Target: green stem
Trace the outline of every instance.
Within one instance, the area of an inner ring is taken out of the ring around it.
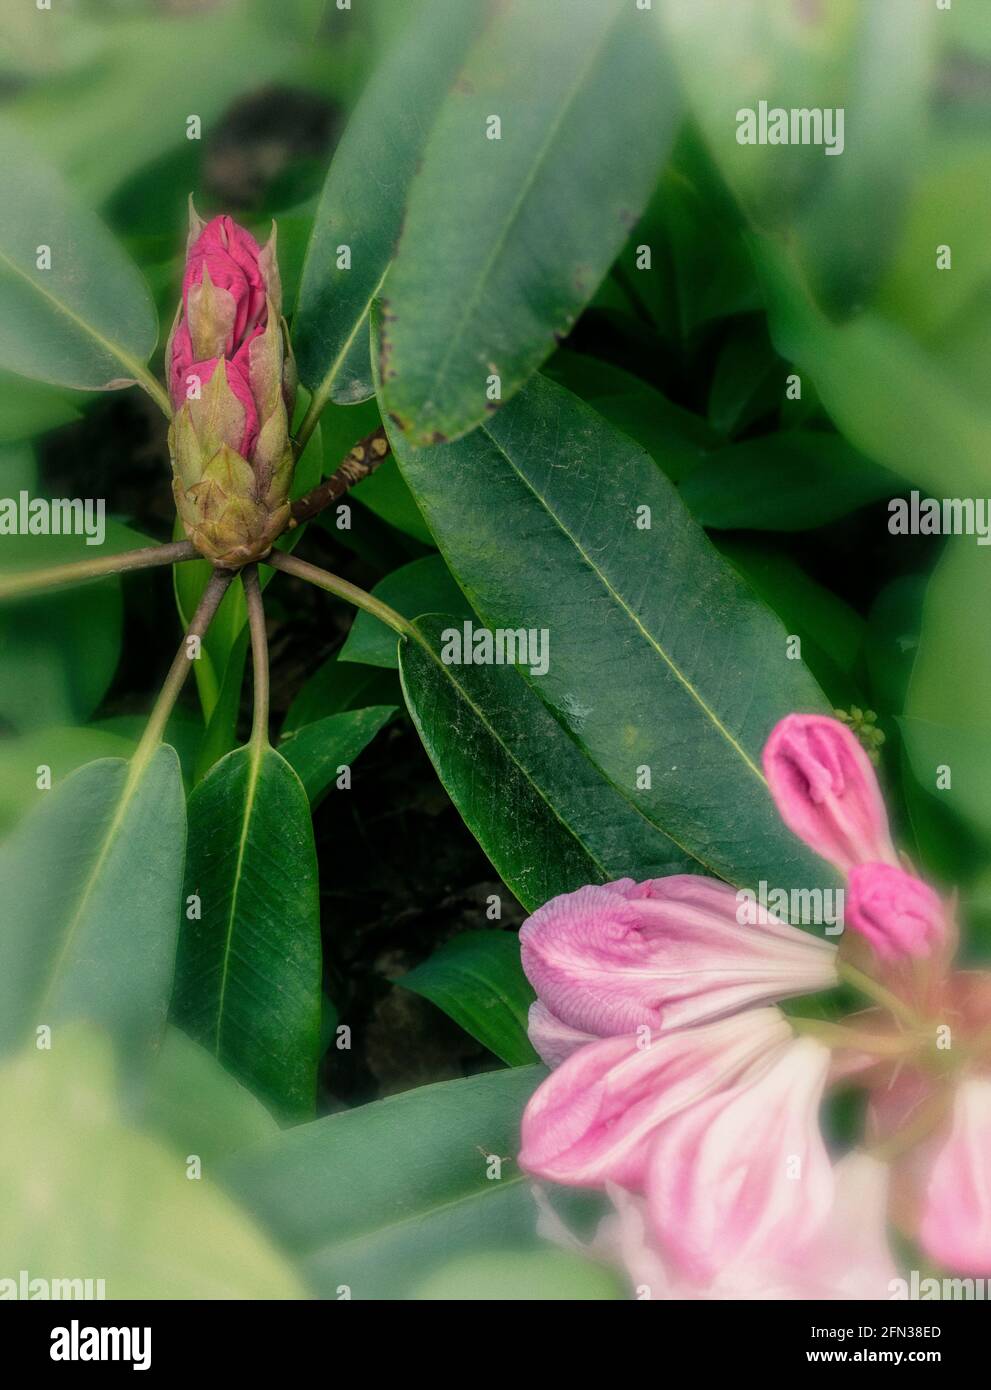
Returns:
[[[178,650],[157,699],[131,764],[131,780],[136,778],[161,742],[167,722],[190,669],[189,637],[204,637],[234,575],[232,571],[214,570]]]
[[[908,1027],[914,1030],[919,1027],[919,1020],[913,1011],[896,995],[864,972],[848,962],[840,960],[836,963],[839,977],[861,993],[870,998],[887,1010],[897,1019]]]
[[[273,550],[262,562],[275,569],[290,574],[325,590],[343,599],[380,620],[403,636],[420,640],[415,628],[406,618],[365,591],[331,573],[283,552]]]
[[[268,728],[269,716],[269,671],[268,646],[263,603],[256,564],[243,569],[241,577],[247,603],[252,650],[254,686],[254,700],[251,742],[256,749],[263,749],[269,742]]]
[[[134,378],[136,382],[160,408],[167,419],[171,422],[174,413],[171,401],[166,391],[153,375],[142,368],[134,371]]]
[[[788,1022],[799,1035],[815,1037],[831,1048],[840,1048],[882,1056],[901,1056],[915,1046],[914,1040],[899,1036],[886,1037],[858,1031],[824,1020],[789,1015]]]
[[[83,582],[126,571],[154,567],[198,558],[198,552],[193,544],[187,541],[146,547],[114,555],[75,562],[40,570],[10,575],[0,578],[0,600],[40,592],[79,581]]]

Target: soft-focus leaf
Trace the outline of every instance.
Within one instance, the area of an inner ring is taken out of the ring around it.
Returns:
[[[228,1188],[263,1219],[274,1236],[296,1257],[316,1296],[336,1298],[344,1284],[354,1299],[399,1298],[435,1268],[463,1252],[533,1246],[537,1212],[524,1175],[515,1163],[521,1110],[545,1072],[537,1066],[510,1069],[424,1087],[304,1125],[229,1161],[223,1175]],[[502,1158],[501,1177],[488,1178],[490,1154]]]
[[[284,759],[270,748],[247,746],[228,754],[196,788],[189,802],[190,833],[185,894],[199,899],[202,916],[182,921],[172,1015],[178,1024],[283,1117],[299,1119],[313,1112],[319,1044],[321,963],[317,869],[309,807],[303,787]]]
[[[539,1060],[527,1034],[527,1012],[536,995],[521,969],[519,940],[514,933],[495,931],[473,931],[460,934],[439,947],[427,960],[396,980],[398,984],[430,1000],[509,1066],[528,1065]]]
[[[5,173],[5,194],[0,215],[0,367],[43,381],[91,391],[139,374],[157,341],[157,322],[151,296],[138,270],[96,215],[76,199],[22,135],[6,124],[0,126],[0,159]],[[50,248],[50,269],[37,267],[42,247]]]
[[[508,400],[569,330],[603,278],[649,198],[665,156],[678,110],[676,90],[663,60],[654,14],[617,0],[575,6],[568,0],[546,0],[537,8],[523,0],[509,0],[497,8],[440,111],[414,183],[399,248],[384,289],[385,327],[381,341],[383,408],[416,445],[458,437],[483,420],[498,400]],[[501,120],[500,139],[486,137],[492,112]],[[491,395],[492,377],[499,380],[499,396]]]
[[[564,1250],[546,1249],[528,1252],[485,1252],[461,1257],[442,1267],[412,1290],[409,1298],[421,1301],[612,1301],[626,1297],[619,1277],[602,1264]]]
[[[263,1105],[204,1048],[195,1043],[179,1029],[169,1025],[154,1067],[147,1079],[140,1110],[141,1126],[154,1132],[182,1154],[195,1153],[206,1165],[278,1134],[279,1126]]]
[[[157,1040],[164,1026],[173,972],[186,831],[185,807],[178,759],[172,747],[163,746],[141,764],[105,758],[82,767],[51,792],[0,848],[0,899],[5,905],[4,931],[0,936],[0,1039],[6,1047],[16,1042],[23,1032],[40,1023],[57,1025],[68,1018],[81,1017],[102,1023],[128,1055]]]
[[[6,830],[42,798],[49,793],[38,790],[38,770],[42,765],[51,768],[52,788],[56,787],[71,773],[88,762],[103,758],[127,758],[134,750],[134,741],[113,732],[91,727],[57,726],[42,728],[20,737],[0,739],[0,830]]]
[[[176,1150],[139,1131],[119,1114],[114,1075],[105,1039],[74,1026],[48,1052],[31,1047],[0,1069],[0,1114],[5,1135],[0,1151],[0,1268],[16,1279],[19,1269],[44,1278],[103,1279],[107,1299],[297,1299],[303,1293],[289,1265],[243,1211],[216,1184],[210,1164],[197,1182],[188,1180],[185,1148]]]
[[[374,705],[399,704],[399,681],[392,672],[341,662],[335,653],[317,669],[301,688],[289,708],[282,730],[284,736],[304,726],[345,710],[359,709]]]

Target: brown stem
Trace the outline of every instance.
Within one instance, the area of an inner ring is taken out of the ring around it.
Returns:
[[[0,599],[22,596],[76,582],[83,582],[130,570],[154,567],[198,558],[199,552],[191,542],[186,541],[146,547],[114,555],[75,562],[43,569],[0,577]]]
[[[334,474],[292,504],[290,528],[312,518],[340,497],[350,488],[368,477],[389,454],[391,449],[384,427],[380,427],[358,442]]]

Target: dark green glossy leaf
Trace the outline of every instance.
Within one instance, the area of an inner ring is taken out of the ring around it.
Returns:
[[[505,882],[529,911],[554,896],[589,883],[630,875],[639,879],[692,870],[699,866],[646,818],[633,795],[614,786],[555,718],[517,669],[504,666],[454,666],[441,660],[445,630],[460,627],[459,619],[431,615],[416,624],[425,641],[404,643],[401,653],[401,671],[407,704],[432,762],[459,812]]]
[[[435,554],[402,566],[377,584],[371,593],[403,616],[412,619],[428,613],[448,613],[463,617],[471,616],[471,610],[441,557]],[[397,639],[394,631],[368,613],[358,612],[338,659],[344,662],[356,662],[394,669],[398,668]]]
[[[334,714],[295,730],[281,743],[279,751],[299,776],[311,804],[316,806],[338,775],[342,766],[349,766],[396,713],[395,706],[373,706]]]
[[[736,882],[817,883],[827,873],[781,825],[760,772],[761,749],[774,724],[789,711],[828,709],[821,692],[802,663],[788,659],[785,629],[714,550],[657,467],[643,452],[570,394],[539,378],[474,434],[457,444],[416,451],[396,432],[394,443],[401,466],[453,572],[476,612],[489,628],[546,630],[550,665],[545,675],[526,677],[587,756],[623,795],[702,867]]]
[[[338,1298],[343,1284],[354,1299],[404,1297],[415,1282],[459,1253],[533,1245],[537,1212],[524,1175],[515,1162],[521,1109],[546,1072],[537,1066],[510,1069],[424,1087],[301,1126],[231,1160],[223,1171],[228,1188],[267,1223],[274,1236],[294,1255],[317,1297]],[[501,1177],[491,1177],[490,1154],[502,1158]]]
[[[414,184],[398,250],[384,289],[385,331],[380,342],[383,407],[416,445],[460,436],[484,419],[497,399],[508,400],[568,331],[603,278],[649,198],[665,157],[678,109],[676,90],[663,62],[655,16],[621,0],[578,6],[567,0],[546,0],[537,8],[523,0],[500,4],[440,111]],[[493,114],[501,121],[500,139],[487,138]],[[493,376],[500,378],[500,396],[489,394]]]
[[[368,312],[398,241],[408,191],[434,117],[456,73],[485,9],[479,0],[428,0],[417,7],[408,30],[399,35],[365,90],[334,156],[317,210],[302,276],[292,332],[302,381],[319,397],[345,403],[360,401],[373,394],[368,333]],[[338,264],[340,246],[350,248],[350,267],[342,270]]]
[[[734,444],[713,454],[681,482],[681,496],[700,524],[713,529],[804,530],[824,525],[870,503],[897,494],[903,485],[900,479],[855,451],[840,435],[793,429]]]
[[[396,983],[427,998],[510,1067],[536,1063],[539,1059],[527,1035],[527,1013],[535,995],[521,967],[519,941],[515,933],[498,931],[473,931],[462,933],[439,947],[429,959],[397,979]]]
[[[103,1024],[128,1055],[155,1041],[164,1027],[174,963],[186,830],[185,808],[178,759],[172,747],[162,746],[141,766],[107,758],[83,766],[54,791],[37,794],[44,799],[0,848],[0,898],[5,904],[4,930],[0,935],[0,1039],[7,1047],[33,1027],[79,1016]]]
[[[297,1119],[312,1114],[319,1047],[321,963],[317,869],[308,801],[298,777],[281,756],[269,748],[247,746],[228,754],[197,787],[189,802],[190,835],[185,892],[200,899],[202,918],[182,921],[172,1014],[176,1022],[282,1116]]]

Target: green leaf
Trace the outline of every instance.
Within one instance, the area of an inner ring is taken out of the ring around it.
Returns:
[[[0,849],[0,899],[6,904],[4,930],[0,937],[0,1043],[8,1047],[30,1028],[79,1016],[102,1023],[127,1054],[157,1040],[165,1022],[174,963],[186,828],[185,809],[178,759],[172,747],[161,746],[142,764],[103,758],[74,772],[25,819]]]
[[[509,399],[565,335],[605,275],[650,196],[664,159],[678,109],[675,90],[663,63],[654,16],[620,0],[577,6],[566,0],[545,0],[539,7],[515,2],[498,7],[441,109],[415,180],[396,258],[385,285],[381,364],[383,407],[416,445],[461,436],[492,411],[491,377],[500,378],[500,400]],[[486,138],[492,112],[501,119],[500,139]]]
[[[30,382],[13,374],[1,373],[0,378],[0,445],[28,439],[80,419],[79,400],[74,401],[63,391],[52,387],[45,383]]]
[[[169,1025],[141,1099],[140,1112],[141,1126],[154,1132],[183,1155],[194,1153],[207,1165],[278,1134],[279,1126],[263,1105],[204,1048],[193,1042],[179,1029]]]
[[[984,615],[991,600],[991,580],[987,548],[970,535],[948,540],[927,589],[918,649],[912,670],[901,728],[911,765],[921,787],[962,820],[986,847],[991,842],[991,728],[991,640],[983,620],[975,621],[975,614]],[[939,786],[947,780],[938,770],[949,770],[950,786]]]
[[[960,373],[947,366],[945,358],[930,352],[899,325],[873,310],[836,324],[817,307],[792,260],[766,237],[751,243],[767,297],[771,334],[778,352],[811,378],[826,410],[851,445],[885,468],[938,496],[987,495],[987,439],[991,430],[991,413],[984,398],[969,390]]]
[[[747,440],[716,452],[681,482],[681,496],[700,525],[713,529],[804,530],[824,525],[870,503],[900,493],[900,479],[858,453],[839,435],[803,430],[791,430]]]
[[[396,706],[373,706],[338,713],[294,730],[280,745],[279,752],[297,773],[312,806],[316,805],[338,775],[341,766],[350,765],[396,713]]]
[[[583,1258],[566,1250],[545,1249],[529,1252],[487,1252],[462,1257],[452,1261],[415,1286],[410,1295],[411,1299],[422,1301],[613,1301],[627,1297],[618,1276],[596,1260]]]
[[[296,1257],[316,1296],[336,1298],[344,1284],[355,1299],[402,1297],[433,1269],[462,1253],[516,1247],[534,1240],[536,1211],[526,1178],[515,1162],[521,1109],[545,1073],[542,1067],[520,1067],[423,1087],[302,1126],[229,1161],[222,1176],[229,1189],[265,1221],[275,1238]],[[489,1154],[502,1158],[501,1177],[488,1178]]]
[[[409,185],[415,174],[426,136],[485,10],[478,0],[428,0],[417,7],[407,31],[399,36],[366,87],[334,155],[317,210],[312,238],[306,255],[293,325],[293,338],[301,379],[321,401],[356,402],[373,395],[368,333],[368,311],[394,252],[401,228]],[[350,268],[340,269],[338,262],[340,246],[350,247]]]
[[[786,831],[776,814],[760,769],[761,750],[775,723],[790,711],[829,709],[820,690],[800,662],[787,659],[785,629],[711,546],[661,472],[643,452],[570,394],[539,377],[471,436],[455,444],[417,451],[397,432],[394,441],[400,465],[459,584],[487,628],[547,630],[550,664],[546,675],[526,677],[594,765],[642,814],[703,868],[737,883],[818,883],[826,871]]]
[[[301,688],[290,706],[282,728],[283,737],[304,726],[345,710],[364,708],[372,705],[397,704],[400,696],[398,679],[391,672],[339,662],[336,652],[314,672]]]
[[[52,788],[57,787],[68,775],[87,763],[102,758],[127,758],[134,752],[134,741],[113,732],[91,727],[56,726],[40,729],[19,737],[0,740],[0,830],[6,830],[43,797],[49,794],[38,789],[38,769],[43,765],[51,769]]]
[[[471,610],[441,557],[435,554],[412,562],[397,569],[373,587],[372,594],[411,620],[427,613],[449,613],[469,618]],[[394,669],[398,669],[397,640],[394,631],[370,614],[359,611],[339,655],[341,662],[356,662]]]
[[[0,213],[0,366],[22,375],[59,385],[94,390],[141,375],[158,338],[155,309],[143,278],[106,227],[64,187],[60,179],[13,128],[0,124],[0,157],[5,173],[5,195]],[[39,246],[50,247],[51,268],[38,269]]]
[[[835,706],[864,701],[854,676],[865,645],[865,624],[860,615],[830,590],[819,584],[787,555],[767,549],[766,544],[720,535],[714,539],[718,550],[741,573],[755,593],[780,617],[788,633],[800,637],[802,658]]]
[[[491,665],[454,666],[441,660],[445,630],[461,625],[456,619],[430,615],[415,624],[424,639],[402,645],[401,670],[405,698],[422,741],[449,795],[505,883],[530,912],[553,896],[592,883],[629,875],[640,879],[693,870],[699,866],[644,816],[632,793],[615,788],[556,719],[516,669]]]
[[[193,14],[126,13],[143,7],[121,7],[117,14],[104,7],[89,20],[92,37],[99,46],[84,72],[33,84],[20,91],[8,108],[19,128],[29,133],[92,202],[103,202],[121,183],[151,161],[187,143],[187,119],[192,113],[200,117],[204,143],[237,96],[272,82],[291,62],[293,30],[286,24],[253,24],[245,0],[232,0],[218,8]],[[66,7],[55,6],[44,18],[55,39],[73,18]],[[189,190],[188,182],[182,185],[181,202]]]
[[[352,495],[380,518],[423,544],[433,546],[433,540],[413,497],[403,479],[393,458],[389,457],[374,473],[353,489]]]
[[[439,947],[429,958],[394,982],[430,1000],[510,1067],[531,1064],[539,1060],[527,1034],[527,1013],[535,995],[521,967],[519,941],[514,933],[498,931],[471,931],[460,934]]]
[[[5,1137],[0,1152],[0,1269],[16,1280],[19,1269],[44,1278],[103,1279],[107,1299],[296,1299],[304,1294],[288,1263],[245,1213],[217,1185],[209,1162],[199,1181],[188,1180],[186,1147],[178,1151],[135,1129],[132,1119],[121,1115],[108,1045],[95,1031],[73,1026],[57,1037],[51,1053],[31,1046],[0,1069],[0,1117]],[[45,1207],[42,1220],[27,1215],[37,1210],[40,1193]]]
[[[185,894],[199,898],[202,917],[182,921],[172,1018],[283,1117],[297,1119],[313,1113],[319,1045],[321,963],[317,869],[308,801],[298,777],[278,752],[249,745],[225,756],[196,788],[189,802],[190,835]]]
[[[90,718],[110,687],[121,653],[123,604],[120,578],[115,576],[75,589],[5,601],[0,613],[0,644],[5,656],[3,681],[0,690],[0,715],[20,731]],[[0,545],[0,570],[28,571],[121,552],[153,543],[147,537],[109,518],[102,546],[89,546],[84,536],[4,536]]]

